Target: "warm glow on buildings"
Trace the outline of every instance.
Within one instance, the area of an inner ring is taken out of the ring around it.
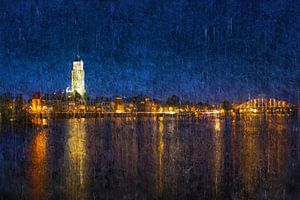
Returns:
[[[293,105],[288,103],[284,100],[278,100],[274,98],[256,98],[258,99],[253,99],[241,104],[237,106],[236,107],[237,110],[239,110],[239,112],[250,113],[287,113],[293,110]]]
[[[35,113],[40,113],[47,112],[48,109],[46,105],[44,103],[43,105],[41,94],[39,93],[34,93],[31,100],[31,104],[30,107],[32,112]]]
[[[40,98],[34,98],[36,99],[32,99],[31,105],[31,109],[35,112],[41,112],[42,109],[41,100]]]
[[[73,68],[71,74],[72,81],[71,84],[71,88],[67,88],[67,93],[71,96],[75,94],[77,92],[79,95],[83,97],[85,94],[86,93],[85,88],[85,73],[83,67],[83,62],[80,58],[79,55],[78,58],[74,61],[73,62]]]
[[[116,97],[115,100],[115,112],[118,113],[124,113],[125,112],[123,99],[120,97]]]

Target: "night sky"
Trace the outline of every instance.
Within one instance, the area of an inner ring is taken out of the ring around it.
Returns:
[[[300,2],[293,0],[214,0],[207,1],[191,0],[120,0],[50,0],[0,0],[0,93],[4,92],[21,93],[29,95],[34,91],[52,92],[65,90],[70,84],[72,63],[78,51],[85,64],[86,86],[88,96],[129,96],[142,94],[157,98],[165,98],[173,94],[190,101],[222,100],[224,99],[238,101],[262,94],[273,97],[282,98],[295,102],[300,85]]]

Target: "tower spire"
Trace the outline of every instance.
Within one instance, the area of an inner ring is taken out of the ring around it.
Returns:
[[[80,60],[79,47],[78,42],[77,45],[77,53],[76,57],[78,61]]]

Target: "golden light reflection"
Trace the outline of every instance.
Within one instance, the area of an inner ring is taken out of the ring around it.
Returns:
[[[274,179],[274,178],[282,175],[284,167],[285,162],[284,161],[286,157],[286,153],[287,139],[285,134],[287,131],[287,123],[288,125],[287,118],[286,118],[282,116],[277,116],[279,117],[270,118],[268,121],[268,143],[266,153],[267,151],[267,172],[270,179]]]
[[[164,121],[160,119],[158,122],[158,131],[157,140],[158,138],[157,145],[157,160],[158,164],[157,173],[157,192],[158,198],[160,198],[163,192],[163,179],[164,161],[163,157],[164,155],[164,142],[163,138],[164,132]]]
[[[249,199],[258,199],[260,192],[262,192],[268,200],[273,195],[277,193],[284,193],[284,185],[279,181],[283,175],[285,161],[287,156],[286,153],[287,140],[286,136],[288,123],[285,117],[279,116],[247,115],[242,118],[242,123],[238,124],[242,126],[237,126],[233,123],[232,135],[234,139],[232,142],[233,162],[233,169],[237,172],[235,176],[239,177],[234,179],[238,180],[241,178],[242,189],[241,190],[241,195]],[[263,187],[263,192],[259,190],[264,183],[269,183]]]
[[[181,172],[184,171],[185,181],[188,180],[191,174],[192,167],[188,166],[181,167],[178,163],[179,160],[181,160],[187,156],[186,151],[188,148],[188,144],[184,142],[185,143],[178,143],[178,136],[179,130],[178,124],[179,122],[174,118],[169,118],[161,129],[165,134],[165,139],[161,145],[163,151],[165,155],[163,155],[163,172],[161,172],[163,177],[163,193],[168,192],[175,194],[179,193],[178,192],[178,188],[182,187],[182,179]],[[167,197],[170,199],[181,198],[176,195]],[[161,197],[164,198],[165,196]]]
[[[71,119],[67,121],[68,125],[67,130],[67,138],[66,153],[65,151],[67,165],[66,172],[66,183],[67,193],[68,199],[87,199],[86,192],[87,187],[86,174],[86,126],[85,122],[80,119]]]
[[[31,144],[30,161],[29,171],[30,181],[30,187],[32,190],[30,199],[34,199],[39,200],[46,199],[46,186],[45,188],[46,182],[46,156],[47,142],[47,138],[46,131],[42,130],[34,136],[34,137]]]
[[[253,135],[247,134],[243,136],[244,146],[244,155],[243,155],[245,160],[244,165],[244,180],[245,188],[247,192],[252,193],[256,186],[257,181],[258,177],[258,174],[257,174],[259,166],[259,154],[258,156],[259,148],[257,138]]]
[[[213,185],[215,186],[214,191],[215,189],[215,194],[217,194],[219,193],[223,169],[223,161],[224,157],[223,153],[224,149],[224,141],[223,136],[221,130],[221,123],[219,118],[216,118],[215,121],[215,130],[212,138],[213,140],[213,158],[214,156],[213,163],[212,175],[213,177]]]
[[[254,193],[254,191],[257,185],[259,176],[258,172],[259,172],[260,163],[259,162],[261,154],[261,150],[259,144],[259,138],[260,130],[261,129],[257,128],[261,126],[261,120],[258,116],[253,115],[249,116],[244,119],[244,123],[242,139],[242,144],[241,142],[242,148],[241,157],[243,161],[241,164],[241,172],[239,172],[243,174],[243,179],[245,190],[248,194],[250,194]]]
[[[220,132],[221,129],[220,124],[220,120],[221,119],[217,118],[215,120],[215,130],[216,132]]]

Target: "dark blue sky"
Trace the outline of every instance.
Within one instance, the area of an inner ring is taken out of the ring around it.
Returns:
[[[72,1],[68,0],[18,0],[8,1],[0,0],[0,71],[1,75],[0,92],[11,91],[15,93],[31,94],[32,91],[40,90],[46,92],[65,89],[70,83],[71,62],[75,57],[78,49],[85,63],[87,93],[93,96],[106,96],[115,95],[128,96],[142,93],[153,97],[162,98],[176,94],[186,99],[198,101],[228,99],[236,101],[260,94],[295,100],[300,87],[300,15],[299,1],[285,0],[264,1],[226,0],[205,1],[187,0],[170,1],[150,0],[105,1],[93,0]]]

